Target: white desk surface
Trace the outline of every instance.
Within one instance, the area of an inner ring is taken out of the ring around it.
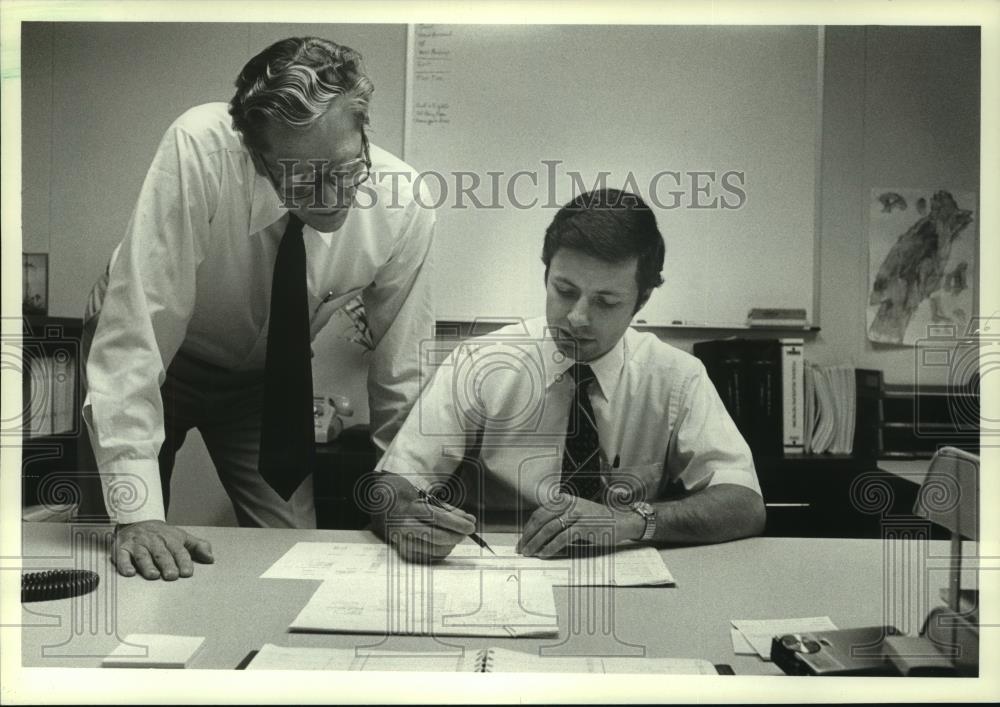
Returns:
[[[560,630],[558,639],[447,638],[291,633],[287,628],[319,584],[313,581],[258,578],[297,541],[377,542],[367,531],[283,530],[189,527],[189,531],[212,542],[216,563],[196,566],[194,577],[170,582],[118,577],[102,545],[108,527],[51,523],[24,523],[23,527],[23,569],[88,568],[100,572],[101,584],[96,592],[78,599],[23,604],[22,664],[26,666],[94,667],[128,633],[164,633],[206,637],[190,668],[233,669],[249,651],[269,642],[289,646],[353,647],[379,645],[383,648],[434,650],[442,646],[435,641],[478,649],[487,645],[530,651],[544,645],[564,644],[595,655],[617,650],[618,641],[642,647],[648,657],[690,657],[731,664],[738,674],[781,674],[775,666],[756,657],[733,655],[729,628],[731,619],[780,618],[828,615],[839,628],[887,624],[915,634],[928,610],[939,603],[939,589],[947,584],[948,546],[942,541],[772,538],[755,538],[717,545],[660,550],[677,583],[675,587],[607,589],[611,635],[569,635],[570,592],[595,590],[555,588]],[[511,542],[511,536],[487,533],[486,540],[495,543]],[[971,573],[964,586],[974,586]]]

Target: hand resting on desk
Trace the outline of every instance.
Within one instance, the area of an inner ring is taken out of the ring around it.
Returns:
[[[476,531],[476,518],[470,514],[441,500],[439,508],[430,504],[420,497],[417,489],[401,476],[387,471],[370,477],[369,493],[379,497],[373,504],[385,509],[377,513],[372,513],[372,528],[382,539],[392,545],[403,558],[412,561],[424,561],[441,559],[447,556],[457,544]]]
[[[119,526],[116,531],[111,558],[122,576],[134,576],[137,572],[147,580],[163,579],[171,582],[179,577],[190,577],[193,573],[192,557],[196,562],[209,564],[214,562],[210,543],[164,521],[150,520]]]
[[[551,557],[558,555],[573,546],[611,546],[638,539],[643,533],[645,523],[638,515],[627,508],[620,509],[567,494],[561,494],[552,502],[536,509],[525,524],[516,547],[516,551],[526,556]]]

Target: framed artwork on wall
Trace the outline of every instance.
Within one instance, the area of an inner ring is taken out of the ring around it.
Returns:
[[[22,260],[23,300],[22,310],[24,315],[46,315],[48,311],[48,253],[23,253]]]

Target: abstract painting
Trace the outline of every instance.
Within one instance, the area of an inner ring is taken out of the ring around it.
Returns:
[[[869,271],[867,321],[868,338],[875,342],[912,346],[928,336],[929,328],[953,324],[957,333],[965,332],[972,316],[978,275],[976,232],[976,193],[954,192],[944,189],[933,190],[877,188],[872,190],[869,205]]]

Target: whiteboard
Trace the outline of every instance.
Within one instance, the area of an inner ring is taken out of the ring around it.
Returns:
[[[602,171],[607,185],[637,191],[654,210],[666,243],[665,283],[636,318],[650,324],[739,325],[752,307],[798,307],[813,315],[817,160],[820,107],[818,27],[598,26],[536,25],[423,25],[412,26],[408,43],[407,94],[404,154],[432,194],[429,205],[438,207],[435,302],[438,320],[530,317],[544,313],[543,267],[539,259],[544,232],[558,208],[579,192],[599,186]]]

